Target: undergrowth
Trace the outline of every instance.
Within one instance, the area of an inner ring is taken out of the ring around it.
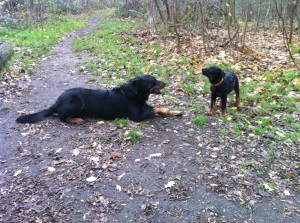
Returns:
[[[37,28],[27,29],[9,29],[1,27],[0,32],[1,41],[11,43],[14,49],[14,54],[12,58],[6,65],[2,70],[1,74],[0,79],[3,79],[4,75],[9,76],[19,76],[23,74],[30,73],[32,70],[34,60],[35,61],[50,54],[51,50],[51,46],[55,45],[60,39],[60,38],[74,30],[87,25],[86,16],[61,16],[49,20],[49,22],[42,24]],[[13,68],[11,66],[16,60],[17,62]]]
[[[141,34],[135,31],[135,22],[132,20],[111,19],[106,22],[102,23],[95,32],[83,37],[78,38],[74,40],[73,46],[76,51],[86,51],[90,53],[95,57],[86,64],[85,69],[94,74],[101,79],[101,83],[121,83],[139,74],[148,73],[154,74],[167,83],[167,85],[178,89],[178,91],[184,92],[190,99],[193,106],[186,106],[194,113],[198,115],[198,119],[204,115],[204,108],[209,106],[209,102],[205,106],[198,100],[200,95],[209,99],[210,89],[210,85],[206,77],[205,77],[198,72],[194,72],[194,66],[200,62],[192,58],[178,55],[175,61],[169,59],[171,50],[164,45],[159,43],[164,41],[155,41],[151,34],[145,37]],[[273,133],[276,140],[298,141],[300,136],[294,123],[298,118],[294,115],[298,108],[296,105],[298,101],[297,96],[300,90],[299,79],[294,71],[286,71],[282,73],[264,73],[248,75],[241,71],[238,74],[240,79],[241,97],[244,107],[241,111],[231,109],[234,102],[234,93],[229,94],[228,112],[230,116],[235,117],[224,122],[230,122],[234,124],[233,131],[236,135],[238,140],[242,140],[246,132],[262,137],[269,132]],[[226,70],[234,70],[229,64],[217,64]],[[206,122],[201,120],[195,124],[201,127]],[[163,91],[169,91],[168,87]]]

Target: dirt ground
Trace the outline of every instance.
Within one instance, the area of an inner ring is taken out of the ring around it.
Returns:
[[[253,190],[250,173],[243,173],[249,178],[248,183],[236,183],[237,170],[226,166],[222,162],[232,156],[243,156],[243,144],[229,139],[223,153],[215,155],[220,147],[215,129],[219,126],[214,124],[195,131],[187,114],[182,117],[158,117],[141,124],[130,122],[129,128],[142,128],[143,135],[140,141],[134,143],[124,137],[115,122],[106,122],[100,125],[97,120],[89,119],[82,126],[63,123],[54,117],[33,125],[14,123],[19,111],[33,112],[49,107],[64,90],[73,87],[99,88],[96,84],[88,83],[88,75],[78,74],[78,67],[86,60],[87,54],[75,54],[72,50],[70,43],[76,37],[83,35],[94,29],[101,20],[101,14],[90,20],[90,25],[86,28],[75,31],[66,37],[54,48],[52,55],[40,61],[31,77],[25,76],[12,83],[4,81],[0,88],[0,146],[0,222],[126,222],[279,222],[300,222],[299,204],[300,200],[299,192],[288,198]],[[238,199],[239,191],[246,191],[252,199]],[[161,96],[150,97],[154,104]]]

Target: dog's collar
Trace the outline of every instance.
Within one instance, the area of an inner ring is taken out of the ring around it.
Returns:
[[[221,85],[224,80],[224,78],[221,78],[223,79],[219,82],[215,84],[212,84],[212,86],[216,87],[220,85]]]

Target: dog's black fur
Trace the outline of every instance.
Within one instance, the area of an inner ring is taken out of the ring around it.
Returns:
[[[216,102],[216,98],[219,97],[221,98],[221,104],[222,114],[225,115],[226,113],[227,95],[233,90],[235,91],[236,95],[236,106],[240,108],[241,104],[239,94],[239,82],[238,78],[236,74],[230,71],[225,72],[220,68],[216,66],[210,66],[210,67],[202,69],[202,71],[203,75],[207,77],[209,80],[211,84],[211,106],[209,114],[213,114]]]
[[[147,119],[151,117],[155,114],[155,109],[146,103],[150,94],[160,94],[160,90],[165,87],[165,83],[157,80],[152,76],[148,75],[141,75],[128,81],[129,82],[111,90],[97,90],[82,88],[74,88],[67,90],[60,95],[55,103],[49,108],[33,114],[23,115],[17,118],[16,122],[21,123],[35,123],[41,121],[50,116],[57,113],[61,121],[66,122],[70,122],[78,124],[78,118],[88,117],[99,118],[105,120],[113,120],[117,118],[128,118],[133,121],[139,122]]]

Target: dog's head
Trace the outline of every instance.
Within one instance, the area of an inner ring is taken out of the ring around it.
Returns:
[[[215,84],[220,83],[225,76],[226,74],[222,69],[216,66],[211,66],[207,68],[203,68],[202,70],[202,74],[208,78],[211,84]]]
[[[150,94],[160,94],[161,92],[162,91],[159,91],[165,87],[165,83],[156,79],[156,78],[150,75],[141,75],[132,79],[126,84],[122,85],[121,88],[125,91],[128,96],[138,98],[145,101],[147,100]]]

